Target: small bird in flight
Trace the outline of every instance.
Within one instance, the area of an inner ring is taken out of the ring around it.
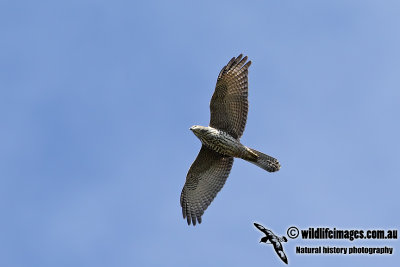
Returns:
[[[242,59],[242,54],[237,57],[230,60],[227,65],[223,67],[218,76],[215,90],[210,103],[210,122],[208,127],[195,125],[189,129],[201,140],[202,146],[198,155],[188,171],[185,184],[181,193],[180,202],[182,208],[183,218],[186,218],[189,226],[192,222],[196,226],[196,222],[201,223],[204,212],[216,196],[223,186],[231,170],[234,158],[241,158],[258,166],[269,172],[274,172],[280,170],[280,165],[277,159],[262,153],[254,149],[247,147],[239,142],[245,128],[248,110],[248,69],[251,64],[251,60],[247,62],[247,56]]]
[[[276,252],[281,259],[281,260],[287,264],[288,264],[288,260],[283,250],[283,246],[282,246],[281,242],[287,242],[287,238],[285,236],[281,237],[276,236],[271,230],[267,229],[261,225],[256,223],[254,223],[255,226],[266,235],[265,237],[261,238],[260,242],[267,243],[269,240],[271,245],[273,245]]]

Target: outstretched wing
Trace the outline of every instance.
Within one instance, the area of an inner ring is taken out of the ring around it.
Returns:
[[[196,159],[190,168],[186,178],[186,181],[181,194],[180,201],[182,209],[183,217],[187,219],[188,224],[196,225],[196,221],[201,222],[201,217],[207,208],[224,185],[227,178],[231,170],[233,162],[233,157],[224,156],[210,149],[203,145]]]
[[[276,242],[275,244],[274,242],[274,248],[276,252],[281,259],[281,260],[287,264],[288,264],[288,260],[286,255],[285,254],[283,250],[282,244],[280,242]]]
[[[261,225],[257,223],[254,223],[255,227],[267,235],[271,234],[267,231],[270,231]]]
[[[219,74],[215,90],[210,103],[210,109],[211,115],[210,122],[210,126],[224,131],[236,138],[240,138],[242,135],[246,124],[248,109],[248,69],[251,64],[251,60],[246,63],[247,59],[247,56],[242,59],[242,54],[236,58],[232,58],[227,65],[223,67]]]

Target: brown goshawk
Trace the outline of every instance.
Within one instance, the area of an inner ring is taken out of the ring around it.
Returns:
[[[280,165],[277,159],[245,146],[240,143],[240,138],[242,135],[246,124],[248,109],[248,69],[251,64],[251,61],[246,62],[248,57],[239,56],[230,60],[227,65],[223,67],[218,76],[215,90],[210,103],[210,109],[211,115],[210,122],[208,127],[194,125],[189,129],[201,140],[202,144],[200,152],[188,171],[185,184],[181,193],[180,202],[182,209],[183,217],[187,219],[188,224],[196,225],[196,222],[201,223],[201,217],[207,208],[224,185],[227,178],[232,168],[234,157],[243,159],[252,163],[270,172],[274,172],[280,170]]]

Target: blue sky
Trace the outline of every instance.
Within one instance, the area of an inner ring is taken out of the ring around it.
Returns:
[[[400,5],[398,1],[296,1],[280,0],[243,2],[239,1],[71,1],[0,1],[0,205],[1,209],[0,266],[238,266],[283,265],[270,246],[257,244],[262,235],[252,224],[255,220],[281,236],[293,225],[304,229],[321,226],[346,229],[399,229],[400,115]],[[219,71],[230,58],[241,53],[247,54],[253,63],[249,73],[249,116],[242,143],[279,158],[283,168],[277,173],[271,174],[240,160],[236,160],[228,181],[204,215],[202,225],[188,227],[181,214],[179,197],[188,170],[200,149],[200,142],[188,129],[194,124],[209,125],[209,103]],[[399,240],[309,241],[295,239],[283,244],[291,266],[394,266],[399,263]],[[357,246],[389,246],[394,248],[394,255],[356,256],[299,256],[294,251],[298,245]]]

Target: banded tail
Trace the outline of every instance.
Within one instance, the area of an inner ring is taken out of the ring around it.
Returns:
[[[275,172],[279,170],[281,166],[278,160],[270,156],[258,151],[254,149],[248,148],[250,151],[258,156],[256,159],[244,159],[246,160],[269,172]]]

